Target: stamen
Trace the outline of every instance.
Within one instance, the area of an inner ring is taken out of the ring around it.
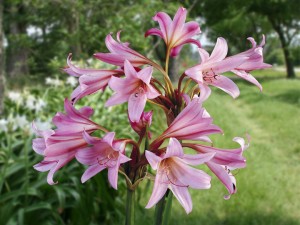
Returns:
[[[209,69],[211,70],[205,71],[202,72],[204,82],[205,81],[211,83],[215,80],[217,80],[219,76],[217,73],[216,75],[212,68]]]

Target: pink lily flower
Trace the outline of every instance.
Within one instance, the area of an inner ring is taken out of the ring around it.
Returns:
[[[72,102],[74,103],[78,100],[84,97],[84,96],[92,94],[100,90],[104,90],[108,84],[108,83],[110,79],[113,75],[118,76],[122,75],[125,73],[121,70],[111,70],[89,69],[85,69],[79,68],[75,66],[71,63],[72,54],[69,54],[68,58],[67,59],[67,63],[69,67],[64,69],[64,71],[68,73],[69,75],[79,77],[79,81],[80,85],[75,89],[71,95]]]
[[[185,209],[186,213],[190,213],[192,210],[192,202],[191,197],[188,191],[188,187],[196,189],[209,189],[211,185],[210,183],[211,177],[202,171],[189,166],[187,164],[196,166],[209,161],[216,153],[199,154],[193,155],[188,155],[184,154],[182,147],[179,141],[175,138],[171,138],[168,146],[165,153],[164,153],[159,156],[151,152],[146,150],[145,153],[147,159],[152,168],[157,171],[153,191],[149,201],[146,208],[150,208],[154,205],[163,197],[167,190],[169,188],[183,207]]]
[[[246,167],[246,159],[242,155],[243,151],[249,147],[249,144],[246,144],[244,139],[236,136],[233,140],[241,145],[241,147],[236,149],[220,149],[213,147],[197,144],[184,143],[183,146],[191,148],[202,154],[215,153],[214,157],[209,161],[205,163],[210,169],[219,179],[224,185],[230,194],[224,196],[225,199],[229,199],[231,195],[237,192],[236,184],[236,180],[231,171],[235,169],[242,168]]]
[[[123,103],[128,101],[128,113],[130,121],[135,122],[139,121],[143,111],[146,104],[147,99],[154,99],[160,95],[158,91],[150,84],[151,76],[152,76],[153,68],[151,67],[147,67],[137,72],[128,60],[125,60],[124,66],[125,78],[123,79],[115,77],[112,77],[109,83],[110,88],[117,92],[106,102],[105,106],[111,106]]]
[[[122,164],[132,160],[125,155],[125,145],[124,141],[114,140],[115,133],[111,132],[107,133],[102,139],[93,137],[86,132],[84,132],[84,137],[88,144],[93,146],[87,148],[78,150],[76,154],[76,159],[81,163],[89,166],[82,176],[81,181],[83,183],[103,170],[107,168],[108,170],[108,179],[111,185],[115,189],[117,189],[118,173],[119,168],[121,163]]]
[[[122,43],[120,39],[120,30],[117,34],[117,42],[113,39],[111,34],[108,34],[105,40],[106,45],[110,53],[95,53],[94,56],[98,59],[104,62],[115,65],[119,66],[123,66],[125,61],[126,60],[130,61],[131,64],[135,67],[136,67],[147,64],[151,64],[151,60],[150,60],[144,56],[130,48],[128,42]]]
[[[187,12],[185,8],[180,7],[176,13],[174,17],[173,22],[169,15],[163,12],[158,12],[153,18],[153,20],[158,22],[160,29],[154,28],[149,29],[145,34],[145,38],[150,35],[155,35],[161,37],[165,42],[168,48],[171,49],[170,55],[173,57],[177,56],[180,52],[184,44],[191,43],[197,45],[200,49],[201,45],[200,42],[191,38],[195,35],[201,33],[200,28],[197,22],[192,21],[192,22],[185,23],[186,17]]]
[[[44,156],[44,160],[34,166],[35,169],[42,172],[49,171],[47,178],[47,182],[51,185],[58,183],[53,181],[53,177],[56,171],[65,165],[74,158],[77,151],[82,148],[86,148],[87,144],[82,135],[83,130],[89,133],[97,130],[101,127],[95,123],[88,119],[93,113],[93,109],[89,107],[84,107],[79,110],[77,110],[72,106],[71,102],[66,99],[65,102],[65,108],[66,114],[58,113],[56,115],[53,119],[53,123],[58,127],[54,130],[39,131],[33,124],[33,128],[36,134],[36,135],[40,137],[33,140],[33,148],[35,152],[39,154]]]
[[[141,116],[139,121],[137,122],[132,122],[129,118],[130,124],[133,129],[139,136],[143,136],[145,133],[148,126],[149,128],[152,122],[152,119],[153,111],[148,111],[150,112],[143,112]],[[152,135],[150,131],[148,131],[148,137],[150,140]]]
[[[265,38],[264,34],[261,43],[257,46],[256,42],[255,42],[254,38],[251,37],[247,38],[251,43],[252,44],[252,48],[248,50],[238,54],[230,57],[239,57],[244,56],[249,57],[246,61],[237,67],[232,70],[230,70],[238,76],[254,84],[255,85],[262,91],[262,87],[259,83],[249,72],[255,70],[259,69],[263,69],[272,67],[272,65],[264,63],[263,60],[263,47],[265,44]]]
[[[228,78],[220,74],[234,69],[241,65],[241,64],[246,62],[249,57],[244,55],[237,57],[229,57],[225,58],[227,54],[228,48],[226,40],[223,38],[218,38],[215,46],[210,56],[206,50],[200,48],[198,49],[201,59],[201,63],[185,71],[186,76],[187,75],[199,83],[201,90],[206,86],[211,85],[219,88],[229,94],[235,99],[240,93],[238,88],[234,82]]]
[[[208,142],[212,142],[207,135],[218,133],[222,133],[222,129],[213,124],[212,125],[213,120],[204,108],[202,108],[202,99],[196,97],[191,100],[187,105],[174,120],[170,125],[151,145],[151,147],[155,148],[160,146],[164,139],[173,137],[181,140],[198,140]]]

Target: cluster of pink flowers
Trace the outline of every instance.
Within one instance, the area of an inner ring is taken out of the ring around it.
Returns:
[[[166,45],[166,58],[178,56],[183,45],[189,43],[196,45],[200,54],[201,62],[191,68],[187,68],[179,79],[178,88],[174,87],[168,76],[168,66],[164,68],[152,60],[130,48],[129,43],[120,41],[120,32],[117,33],[117,41],[109,33],[105,40],[109,53],[94,53],[95,58],[116,66],[115,70],[99,69],[87,69],[79,68],[72,64],[70,54],[67,60],[68,67],[64,69],[69,75],[78,77],[79,85],[73,92],[70,100],[66,99],[64,103],[65,113],[57,113],[52,120],[57,129],[52,130],[40,131],[32,124],[38,138],[33,140],[33,149],[45,158],[33,168],[39,171],[49,171],[47,180],[49,184],[56,184],[52,177],[58,170],[74,159],[88,167],[82,176],[81,181],[85,182],[103,170],[108,169],[108,179],[111,186],[117,189],[119,171],[125,175],[129,188],[134,189],[141,180],[147,177],[146,174],[156,172],[153,191],[146,208],[152,207],[164,196],[169,188],[188,214],[192,209],[192,201],[188,189],[210,189],[211,176],[201,170],[192,167],[205,164],[225,186],[229,194],[225,196],[226,200],[237,191],[235,178],[230,171],[245,167],[246,163],[243,153],[249,144],[242,138],[236,136],[233,140],[241,146],[235,149],[221,149],[212,147],[209,135],[223,132],[221,128],[214,124],[212,118],[202,105],[209,96],[211,91],[209,85],[217,87],[236,98],[239,94],[239,89],[233,81],[221,74],[230,71],[240,77],[256,85],[262,90],[261,84],[249,73],[254,70],[266,68],[271,66],[263,62],[263,47],[265,43],[265,37],[258,46],[253,38],[248,38],[252,44],[251,49],[232,56],[227,56],[228,48],[225,38],[219,38],[211,54],[204,50],[198,40],[191,38],[201,32],[198,23],[194,22],[185,23],[187,11],[181,6],[172,20],[165,12],[158,12],[152,19],[159,23],[159,28],[150,28],[144,36],[155,35],[163,39]],[[99,91],[104,91],[107,86],[115,92],[108,100],[104,106],[109,107],[128,102],[128,122],[139,137],[138,141],[130,139],[116,139],[114,132],[108,130],[90,119],[93,113],[93,109],[89,107],[84,107],[78,110],[74,107],[78,100]],[[143,112],[147,102],[163,109],[166,117],[167,129],[163,131],[156,138],[150,131],[150,126],[155,115],[153,111]],[[181,89],[183,81],[195,83],[198,88],[187,90],[190,86]],[[161,73],[164,79],[164,83],[152,75],[154,69]],[[184,147],[194,150],[195,154],[184,154]],[[103,133],[103,137],[97,137],[93,134],[96,130]],[[149,173],[144,169],[147,165]],[[140,143],[150,143],[144,146]]]

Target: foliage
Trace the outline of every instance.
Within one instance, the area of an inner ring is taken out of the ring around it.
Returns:
[[[34,74],[41,79],[47,74],[53,74],[57,68],[52,66],[53,59],[60,62],[65,61],[67,54],[72,52],[75,58],[86,58],[94,53],[101,51],[105,52],[106,48],[104,42],[105,36],[111,32],[115,34],[122,29],[122,40],[128,40],[128,37],[135,36],[134,49],[144,52],[151,41],[150,37],[146,40],[142,34],[145,30],[151,26],[150,18],[154,15],[155,12],[163,8],[167,11],[174,11],[179,7],[177,3],[158,1],[114,1],[104,0],[86,1],[80,0],[76,1],[70,0],[46,1],[40,0],[31,1],[27,0],[17,0],[19,1],[7,0],[4,6],[4,31],[8,44],[6,51],[7,72],[10,76],[10,65],[20,66],[20,64],[26,64],[29,68],[30,74]],[[17,64],[15,57],[21,47],[27,53],[28,58]],[[22,70],[18,76],[21,76],[29,72]],[[59,65],[63,67],[65,63]],[[13,25],[16,29],[12,29]]]
[[[60,174],[55,179],[59,181],[59,184],[55,186],[50,186],[46,184],[45,173],[39,173],[32,168],[34,164],[40,161],[41,157],[34,153],[32,149],[32,140],[33,136],[30,127],[30,122],[38,117],[42,119],[34,122],[39,126],[49,127],[50,118],[56,113],[56,110],[63,111],[61,104],[63,100],[64,96],[69,96],[70,87],[65,82],[57,79],[57,86],[52,85],[46,88],[38,87],[27,89],[20,93],[16,92],[9,92],[8,96],[5,100],[5,111],[6,117],[1,118],[0,147],[0,163],[1,167],[0,180],[0,224],[6,224],[10,225],[17,224],[98,224],[102,220],[104,225],[111,223],[113,217],[115,222],[121,217],[124,205],[123,198],[125,183],[120,183],[118,192],[109,187],[105,173],[97,176],[91,182],[87,182],[84,186],[80,182],[80,178],[82,174],[82,169],[80,165],[75,163],[70,165],[66,168],[62,169]],[[95,117],[103,124],[109,127],[114,123],[122,124],[126,115],[121,113],[125,111],[124,107],[115,107],[112,112],[101,110],[95,111]],[[95,96],[86,104],[92,106],[103,104],[95,101],[95,97],[99,100],[99,96]],[[128,128],[128,132],[124,130],[123,126],[117,126],[118,133],[123,132],[128,135],[132,135]],[[45,105],[40,109],[34,104],[40,100],[44,101]],[[107,95],[100,98],[107,98]],[[108,118],[108,114],[113,115]],[[41,99],[36,96],[42,96]],[[96,107],[102,109],[105,107]],[[2,123],[6,120],[6,124]]]

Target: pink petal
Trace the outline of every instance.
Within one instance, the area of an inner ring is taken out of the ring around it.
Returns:
[[[160,94],[153,86],[149,85],[147,87],[147,91],[146,96],[147,94],[147,99],[153,99],[159,96],[160,96]]]
[[[189,38],[191,39],[180,39],[180,41],[176,42],[176,46],[173,48],[171,50],[170,56],[175,57],[178,55],[182,48],[184,44],[185,44],[189,43],[194,44],[198,46],[200,49],[201,45],[200,42],[197,40],[193,39]]]
[[[212,81],[211,85],[219,88],[224,91],[230,95],[234,98],[238,97],[240,93],[239,89],[238,88],[234,82],[228,78],[224,76],[220,75],[217,78]]]
[[[212,162],[217,164],[229,166],[231,168],[241,168],[245,167],[246,163],[246,159],[242,156],[243,150],[244,149],[248,147],[248,145],[242,145],[242,147],[237,149],[221,149],[209,146],[207,146],[196,144],[187,144],[186,148],[187,147],[193,148],[195,150],[202,153],[215,153],[214,157],[211,160]],[[239,140],[239,144],[243,144],[243,139]]]
[[[130,97],[130,95],[125,95],[121,93],[115,93],[114,95],[109,98],[105,104],[105,107],[114,106],[112,105],[123,104],[121,103],[127,102]]]
[[[202,67],[201,65],[197,65],[195,66],[190,68],[185,71],[185,74],[193,79],[199,83],[203,83],[203,78]]]
[[[84,74],[87,74],[91,75],[95,74],[99,74],[100,69],[85,69],[79,68],[75,66],[71,63],[72,55],[71,53],[70,53],[67,59],[67,63],[70,68],[71,69],[78,75],[76,76],[80,76]],[[73,75],[74,74],[75,76],[74,72],[73,74],[70,75]]]
[[[128,78],[136,78],[138,77],[137,74],[136,70],[134,68],[128,60],[125,60],[124,64],[124,68],[125,76]]]
[[[250,74],[244,71],[240,70],[232,70],[232,72],[236,74],[238,76],[250,82],[251,83],[252,83],[257,86],[260,90],[261,91],[262,91],[262,87],[260,83]]]
[[[262,40],[260,44],[259,43],[259,47],[263,47],[265,44],[265,35],[262,35]]]
[[[50,129],[46,130],[39,130],[36,125],[34,121],[32,123],[32,129],[33,131],[37,136],[44,137],[44,139],[46,139],[55,133],[54,131]]]
[[[206,69],[212,67],[215,74],[217,74],[230,71],[235,68],[236,68],[243,63],[249,58],[247,57],[228,57],[223,60],[218,62],[215,62],[211,64],[205,64],[205,67]]]
[[[191,99],[188,94],[184,93],[182,93],[182,97],[184,100],[187,106],[191,101]]]
[[[110,146],[112,146],[115,135],[115,132],[108,132],[108,134],[107,132],[103,138],[103,141],[107,142]]]
[[[57,164],[57,161],[41,161],[41,162],[33,166],[35,170],[42,172],[44,172],[48,171],[52,168]]]
[[[119,66],[123,66],[124,64],[125,58],[126,60],[125,56],[119,55],[121,54],[113,53],[96,53],[95,52],[94,57],[102,61],[110,64]],[[139,66],[141,64],[139,64],[135,66]],[[141,65],[143,65],[142,63]]]
[[[87,118],[91,117],[92,116],[94,112],[93,108],[86,106],[85,106],[78,110],[79,112],[80,113]]]
[[[185,8],[181,7],[180,6],[176,13],[173,19],[171,31],[172,32],[174,36],[178,36],[182,35],[179,33],[178,35],[178,32],[181,32],[184,26],[186,18],[187,12]]]
[[[139,88],[136,92],[130,95],[128,102],[128,109],[129,119],[133,122],[139,122],[139,120],[146,104],[147,98],[146,94],[142,88]]]
[[[170,140],[166,150],[166,153],[163,158],[165,159],[166,158],[173,157],[175,156],[182,157],[184,154],[181,144],[176,138],[170,138]]]
[[[205,153],[207,154],[202,154],[190,155],[184,154],[184,157],[183,155],[182,159],[186,164],[188,164],[196,166],[204,163],[212,159],[216,153]]]
[[[167,14],[163,12],[158,12],[153,18],[153,20],[158,22],[161,30],[162,34],[164,37],[165,42],[168,43],[168,41],[170,33],[170,27],[172,23],[172,22],[171,18]]]
[[[145,34],[145,38],[146,37],[150,35],[153,35],[161,37],[163,40],[164,37],[162,33],[159,29],[155,28],[153,28],[149,29]]]
[[[170,54],[171,57],[175,57],[178,56],[183,46],[183,44],[177,46],[172,48]]]
[[[163,183],[159,182],[161,174],[157,174],[156,176],[154,185],[152,193],[148,203],[145,208],[150,208],[159,202],[159,200],[163,197],[167,190],[168,186],[166,183]]]
[[[127,157],[127,156],[120,153],[119,156],[120,164],[122,164],[132,160],[131,158]]]
[[[247,139],[248,143],[246,145],[245,139],[240,137],[234,137],[233,140],[234,141],[238,143],[239,145],[240,143],[241,149],[242,151],[246,150],[249,146],[250,145],[249,143],[251,138],[249,134],[246,134]]]
[[[201,59],[201,63],[202,63],[206,62],[209,58],[209,53],[205,50],[201,48],[199,48],[198,51]]]
[[[78,162],[85,165],[91,165],[98,164],[99,151],[98,150],[97,152],[95,147],[89,147],[81,149],[76,153],[76,155],[75,156]],[[98,145],[97,146],[98,148]]]
[[[158,165],[162,159],[162,158],[151,152],[147,150],[145,150],[145,154],[146,158],[150,165],[151,165],[152,169],[157,170],[158,166]]]
[[[174,185],[171,185],[170,188],[173,193],[177,199],[183,207],[188,215],[192,210],[192,202],[191,197],[188,191],[188,188],[186,187],[182,187]]]
[[[117,92],[124,92],[124,90],[132,89],[136,88],[136,81],[135,79],[127,80],[129,79],[124,79],[116,77],[111,77],[110,81],[109,82],[109,87],[113,90]]]
[[[55,141],[54,139],[53,143],[49,144],[47,142],[47,147],[44,152],[44,155],[48,157],[54,157],[60,155],[66,154],[67,153],[71,154],[75,154],[77,150],[83,147],[87,146],[87,144],[83,138],[84,137],[79,137],[77,138],[73,138],[67,139],[63,141]],[[49,142],[52,140],[48,140]]]
[[[117,190],[118,174],[118,169],[119,165],[111,168],[108,168],[108,178],[109,182],[114,189]]]
[[[142,80],[145,84],[149,85],[150,83],[150,81],[152,77],[153,67],[151,66],[149,67],[147,67],[138,72],[137,77]]]
[[[73,91],[71,95],[71,101],[74,103],[76,103],[77,100],[81,98],[80,97],[82,91],[80,86],[76,87]]]
[[[96,138],[92,136],[84,130],[83,133],[83,137],[86,142],[91,145],[94,145],[98,143],[100,139],[98,138]]]
[[[226,57],[228,50],[228,46],[226,40],[223,38],[221,37],[217,39],[217,42],[212,52],[208,61],[211,62],[217,62],[222,60]]]
[[[84,183],[92,177],[99,173],[100,172],[107,167],[98,164],[94,164],[96,165],[93,165],[89,167],[88,168],[84,173],[81,178],[81,182]]]
[[[236,191],[236,186],[234,180],[232,180],[231,175],[225,170],[223,166],[216,164],[212,162],[207,162],[206,164],[210,169],[219,179],[225,186],[230,194],[234,194]]]
[[[35,138],[37,139],[33,139],[32,143],[32,147],[35,152],[41,155],[45,154],[44,153],[45,148],[46,150],[46,146],[45,139],[43,138]]]
[[[211,89],[207,86],[209,85],[199,83],[200,93],[199,101],[204,102],[206,100],[207,100],[211,93]]]
[[[254,48],[258,45],[257,44],[254,38],[252,37],[248,37],[247,40],[249,40],[251,42],[252,46],[252,48]]]
[[[173,159],[175,163],[172,163],[172,172],[174,176],[178,181],[184,185],[188,186],[195,189],[208,189],[211,187],[210,180],[211,182],[211,178],[209,175],[202,171],[189,166],[183,161],[182,160],[177,158],[178,159]]]
[[[189,39],[195,35],[201,33],[200,28],[198,23],[194,21],[189,22],[185,23],[183,29],[182,28],[182,33],[180,39],[183,40]],[[201,45],[199,41],[197,41],[198,43],[195,42],[196,45],[200,48],[201,48]]]
[[[121,47],[123,47],[121,43],[119,43],[113,39],[112,35],[111,34],[111,33],[107,35],[105,39],[105,43],[110,52],[115,53],[117,53],[124,50],[125,49]]]
[[[56,171],[57,171],[72,159],[68,158],[67,158],[63,160],[59,160],[54,167],[51,168],[47,176],[47,181],[49,185],[53,185],[58,183],[59,182],[54,182],[53,179],[53,177]]]

